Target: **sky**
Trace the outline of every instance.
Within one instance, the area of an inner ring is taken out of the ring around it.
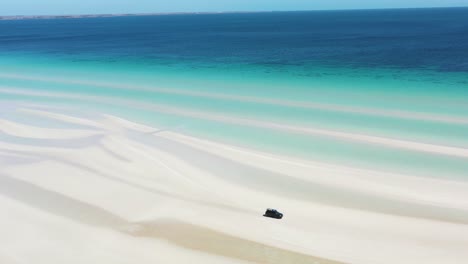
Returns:
[[[395,8],[438,7],[468,6],[468,0],[0,0],[0,15],[48,15],[81,14],[124,13],[146,13],[169,12],[194,12],[243,11],[288,11],[309,10],[342,9]]]

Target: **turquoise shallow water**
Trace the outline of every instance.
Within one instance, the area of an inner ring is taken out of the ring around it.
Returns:
[[[310,159],[321,162],[423,176],[465,179],[468,166],[466,158],[408,150],[325,136],[304,134],[219,120],[219,117],[250,120],[306,128],[310,128],[418,142],[442,146],[468,148],[468,123],[467,116],[468,106],[464,88],[465,75],[461,73],[444,73],[427,70],[404,71],[396,69],[355,69],[309,66],[307,76],[300,73],[302,67],[292,66],[279,70],[257,65],[240,67],[236,65],[219,67],[202,65],[198,67],[189,64],[173,66],[154,63],[147,65],[129,61],[109,62],[70,61],[66,59],[53,57],[3,57],[0,64],[1,74],[0,78],[1,100],[11,102],[18,101],[70,107],[88,112],[96,112],[116,115],[135,121],[200,137],[284,155]],[[193,117],[194,113],[203,115]]]

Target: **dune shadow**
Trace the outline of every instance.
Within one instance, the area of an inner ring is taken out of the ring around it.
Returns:
[[[85,202],[77,200],[53,191],[45,189],[39,186],[8,176],[4,174],[0,174],[0,195],[13,199],[38,209],[60,217],[64,217],[70,220],[83,223],[89,225],[109,227],[116,227],[124,225],[127,223],[125,219],[119,217],[103,209]]]
[[[207,228],[176,220],[168,220],[170,219],[151,222],[138,223],[138,229],[131,234],[135,236],[144,237],[151,237],[165,240],[171,243],[187,249],[195,250],[211,254],[257,263],[280,264],[294,264],[298,263],[311,264],[338,264],[339,262],[312,256],[272,246],[223,233]]]

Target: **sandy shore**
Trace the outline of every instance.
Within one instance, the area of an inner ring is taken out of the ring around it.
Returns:
[[[104,114],[91,117],[65,113],[57,109],[47,109],[17,104],[0,109],[24,117],[17,120],[0,115],[0,235],[0,263],[227,263],[360,263],[365,264],[426,263],[466,263],[468,259],[468,182],[392,174],[289,158],[196,138],[171,131],[162,130]],[[388,146],[402,147],[466,158],[466,152],[455,148],[436,149],[432,146],[368,138],[352,138],[353,140],[372,141]],[[275,207],[286,215],[281,221],[265,218],[261,216],[267,207]],[[322,131],[305,131],[309,133],[326,133]],[[352,137],[340,134],[335,137]]]

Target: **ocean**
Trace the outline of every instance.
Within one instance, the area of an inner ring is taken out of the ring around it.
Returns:
[[[261,151],[324,163],[401,174],[457,180],[468,180],[468,165],[466,153],[468,146],[468,8],[448,8],[444,9],[422,9],[196,14],[74,19],[47,19],[0,21],[0,104],[23,102],[74,109],[84,114],[102,113],[114,115],[144,124],[193,136]],[[13,119],[12,113],[5,111],[0,118]],[[12,140],[2,133],[0,141]]]

